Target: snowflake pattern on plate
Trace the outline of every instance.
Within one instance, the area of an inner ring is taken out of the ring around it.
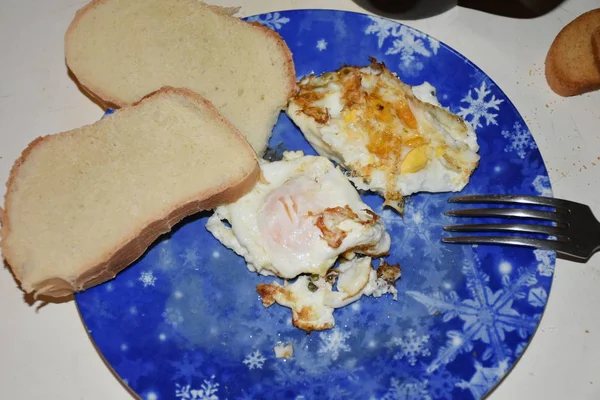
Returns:
[[[552,196],[552,192],[550,184],[550,181],[548,176],[538,175],[533,181],[533,186],[536,191],[538,195],[543,196],[551,197]]]
[[[537,146],[530,133],[526,128],[522,126],[520,122],[516,121],[511,130],[503,130],[501,133],[504,138],[508,139],[510,143],[504,149],[505,152],[515,152],[520,158],[524,158],[529,150],[537,149]]]
[[[319,51],[323,51],[327,49],[327,45],[328,45],[327,41],[325,39],[321,39],[317,41],[316,47]]]
[[[179,399],[202,400],[220,400],[217,394],[219,389],[219,383],[214,382],[215,376],[213,375],[209,379],[205,379],[201,385],[199,389],[192,389],[191,385],[187,385],[181,386],[176,384],[175,394],[175,398]]]
[[[399,359],[406,358],[411,366],[415,365],[419,356],[427,356],[431,355],[428,345],[430,335],[419,335],[412,329],[408,329],[402,336],[394,337],[391,341],[391,347],[399,347],[399,352],[394,355],[394,359]]]
[[[403,25],[398,24],[393,21],[377,17],[369,17],[371,23],[364,32],[368,35],[376,35],[378,39],[377,45],[380,49],[386,45],[390,44],[385,51],[385,55],[398,55],[401,62],[398,65],[402,72],[412,75],[416,74],[423,69],[424,65],[420,59],[422,57],[430,57],[437,54],[440,44],[437,40],[423,33]],[[389,36],[392,40],[388,41]]]
[[[262,15],[252,16],[247,18],[247,22],[257,22],[274,30],[278,30],[282,28],[283,25],[288,23],[291,20],[287,17],[282,16],[278,11],[274,13],[269,13]]]
[[[461,103],[467,103],[466,107],[460,105],[457,114],[466,120],[476,129],[482,127],[484,122],[486,126],[493,125],[497,125],[496,117],[499,115],[493,111],[499,111],[499,105],[504,102],[504,99],[497,99],[488,87],[489,85],[484,79],[479,88],[475,87],[473,90],[469,90],[466,96],[461,101]]]
[[[381,216],[392,237],[392,250],[386,261],[402,265],[403,277],[397,284],[399,300],[366,298],[336,312],[336,328],[308,335],[292,326],[288,309],[276,306],[264,309],[255,291],[256,284],[274,280],[248,272],[242,259],[219,244],[205,229],[208,212],[186,219],[154,244],[145,255],[111,281],[75,296],[87,329],[106,361],[141,399],[232,400],[278,399],[421,400],[480,399],[499,382],[520,356],[531,339],[550,294],[555,260],[554,252],[520,248],[485,246],[453,246],[440,244],[443,228],[454,220],[444,215],[450,193],[413,195],[408,199],[404,218],[383,207],[380,197],[368,193],[362,197]],[[443,106],[462,115],[476,127],[482,161],[462,194],[513,193],[552,196],[552,191],[544,163],[527,126],[505,94],[481,70],[453,50],[421,32],[385,19],[342,11],[300,10],[271,13],[248,18],[278,31],[291,47],[298,75],[335,70],[344,64],[366,65],[370,56],[384,62],[408,84],[415,85],[427,81],[435,86]],[[271,148],[303,149],[307,154],[315,154],[296,127],[282,113],[270,141]],[[292,343],[293,358],[277,359],[272,348],[279,343]]]
[[[142,271],[139,278],[137,279],[142,283],[144,287],[151,286],[155,286],[156,278],[153,274],[153,272],[151,271]]]
[[[259,350],[257,350],[247,356],[243,361],[243,363],[247,365],[250,370],[257,368],[258,369],[262,369],[263,365],[266,360],[266,358],[261,354]]]

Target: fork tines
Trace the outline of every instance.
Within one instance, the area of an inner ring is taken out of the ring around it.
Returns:
[[[444,238],[441,240],[446,243],[471,244],[500,244],[533,247],[566,252],[569,240],[566,228],[569,223],[572,202],[564,200],[546,197],[515,195],[470,195],[450,198],[448,201],[452,203],[476,203],[507,204],[529,205],[553,207],[556,211],[545,211],[521,208],[483,208],[452,210],[444,213],[449,216],[464,217],[525,218],[555,222],[557,226],[518,223],[486,224],[472,224],[445,226],[444,230],[454,232],[510,232],[540,234],[549,235],[550,239],[539,239],[515,236],[460,236]]]
[[[449,203],[501,203],[552,207],[555,211],[546,211],[522,208],[485,208],[454,210],[444,213],[447,215],[461,217],[489,217],[524,218],[542,220],[553,222],[555,226],[519,223],[493,224],[480,224],[445,226],[443,230],[457,232],[510,232],[540,234],[548,235],[547,239],[513,236],[462,236],[445,238],[441,240],[446,243],[473,244],[495,244],[525,246],[556,251],[559,255],[574,261],[585,262],[596,252],[600,250],[600,225],[589,206],[570,201],[545,197],[514,195],[473,195],[450,198]]]
[[[457,196],[449,199],[448,201],[452,203],[508,203],[523,204],[543,206],[547,206],[557,208],[563,208],[569,210],[574,203],[566,200],[540,196],[514,195],[502,195],[493,194],[489,195],[473,195]]]

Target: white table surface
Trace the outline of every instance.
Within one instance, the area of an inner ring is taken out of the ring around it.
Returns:
[[[600,92],[567,99],[555,95],[547,86],[543,73],[544,58],[553,38],[563,26],[579,14],[600,5],[599,0],[571,0],[544,17],[532,20],[514,20],[457,8],[432,18],[407,23],[447,43],[481,67],[511,98],[531,129],[548,168],[555,196],[586,203],[600,216]],[[12,164],[26,145],[37,136],[66,130],[97,121],[103,111],[81,94],[67,74],[63,53],[63,35],[76,10],[85,4],[87,0],[5,0],[0,7],[0,181],[5,182]],[[24,301],[24,297],[8,270],[3,268],[0,273],[0,399],[82,399],[99,400],[132,398],[103,362],[85,332],[73,301],[49,305],[38,310]],[[585,265],[558,260],[553,286],[545,314],[532,343],[514,369],[490,396],[490,400],[527,399],[600,399],[600,253]],[[213,0],[215,4],[242,5],[241,15],[296,8],[326,8],[362,11],[351,0]]]

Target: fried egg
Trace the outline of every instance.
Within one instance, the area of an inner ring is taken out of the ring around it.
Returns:
[[[205,226],[221,243],[244,258],[249,270],[265,275],[275,275],[288,280],[302,274],[313,274],[323,277],[340,256],[350,260],[356,253],[378,257],[388,253],[390,246],[390,238],[382,221],[362,200],[356,190],[340,170],[328,158],[317,156],[306,156],[301,152],[286,152],[282,161],[262,162],[261,167],[263,179],[247,194],[235,202],[218,207]]]
[[[329,271],[326,277],[301,275],[292,284],[285,282],[283,286],[277,282],[269,284],[259,284],[256,289],[262,299],[263,305],[268,307],[276,303],[292,309],[292,321],[293,325],[308,332],[315,330],[323,330],[335,327],[334,310],[350,304],[360,299],[363,295],[377,297],[390,293],[396,300],[397,290],[394,285],[401,274],[400,267],[381,263],[376,270],[372,268],[370,257],[355,258],[349,260],[342,261],[338,267]],[[337,279],[337,291],[333,286]]]
[[[372,59],[371,65],[364,67],[343,67],[337,71],[325,73],[319,76],[311,75],[300,80],[297,92],[288,105],[287,114],[300,129],[313,148],[321,155],[331,159],[351,172],[351,179],[359,189],[369,190],[382,194],[386,204],[402,212],[404,196],[419,192],[442,192],[463,190],[479,161],[477,140],[473,128],[462,119],[439,106],[434,88],[428,85],[413,90],[382,64]]]

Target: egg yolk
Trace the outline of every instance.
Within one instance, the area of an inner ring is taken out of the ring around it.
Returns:
[[[301,177],[290,181],[268,195],[266,201],[259,211],[259,229],[261,234],[267,241],[272,250],[280,250],[284,249],[300,259],[307,259],[310,255],[311,249],[320,239],[321,232],[314,224],[310,212],[319,212],[321,207],[316,193],[319,188],[316,182],[305,177]]]
[[[426,146],[421,146],[413,149],[407,154],[401,164],[401,173],[414,173],[419,171],[423,169],[427,164],[429,160]]]

